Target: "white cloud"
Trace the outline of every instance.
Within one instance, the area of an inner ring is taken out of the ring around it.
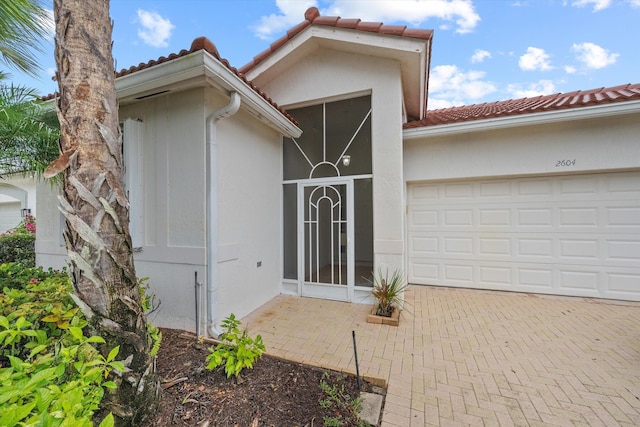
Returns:
[[[47,9],[45,9],[46,17],[44,17],[43,22],[46,29],[47,38],[52,40],[55,36],[55,23],[54,14],[53,10]]]
[[[576,67],[568,65],[564,67],[566,73],[569,74],[573,74],[577,72],[577,71]]]
[[[471,58],[471,62],[473,63],[477,63],[485,61],[483,60],[492,57],[491,53],[485,50],[477,49],[474,53]]]
[[[435,18],[447,21],[439,26],[448,28],[448,23],[455,23],[457,33],[468,33],[474,30],[480,19],[474,8],[473,3],[469,0],[379,0],[375,1],[365,0],[333,0],[327,7],[321,10],[321,14],[327,16],[339,16],[345,18],[358,18],[364,21],[384,22],[386,24],[398,22],[408,23],[414,26],[420,25],[428,19]],[[280,13],[262,17],[259,24],[252,28],[258,37],[262,39],[271,39],[283,30],[304,21],[304,13],[308,7],[317,6],[317,0],[277,0],[276,4]]]
[[[138,31],[138,36],[142,39],[145,44],[155,47],[168,47],[168,39],[171,37],[172,31],[175,27],[169,20],[162,17],[157,12],[138,9],[137,11],[138,21],[142,27]]]
[[[408,22],[416,26],[431,18],[435,18],[456,23],[456,33],[468,33],[474,30],[480,19],[474,8],[473,3],[469,0],[380,0],[376,1],[364,0],[334,0],[333,5],[327,8],[327,14],[341,16],[347,18],[359,18],[366,21],[397,22]]]
[[[303,21],[305,11],[310,7],[317,6],[316,0],[275,0],[280,13],[261,17],[260,23],[252,27],[252,29],[258,37],[264,40],[268,40],[273,38],[282,31],[287,29]]]
[[[541,81],[524,86],[521,84],[512,84],[508,85],[507,90],[511,95],[513,99],[518,99],[528,97],[534,97],[542,95],[548,95],[557,92],[555,86],[553,82],[549,80],[539,80]]]
[[[600,69],[615,63],[619,55],[620,54],[610,52],[600,46],[593,43],[586,42],[579,44],[573,44],[572,49],[576,54],[576,58],[585,65],[588,69]]]
[[[629,4],[633,7],[640,7],[640,0],[627,0]]]
[[[433,68],[430,74],[429,83],[429,109],[444,108],[459,105],[470,104],[481,98],[496,91],[496,87],[493,83],[483,80],[486,74],[481,71],[472,71],[465,72],[454,65],[441,65]]]
[[[519,65],[522,70],[527,71],[532,71],[536,70],[545,71],[551,70],[553,68],[550,64],[550,56],[543,49],[534,47],[528,47],[527,53],[521,56],[519,60]]]
[[[611,4],[611,0],[572,0],[572,6],[581,7],[593,5],[593,13],[608,8]]]

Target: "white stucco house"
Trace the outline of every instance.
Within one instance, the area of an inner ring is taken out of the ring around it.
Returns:
[[[361,303],[368,301],[371,271],[402,268],[410,283],[629,300],[640,299],[640,84],[437,110],[427,111],[432,32],[320,15],[316,8],[308,9],[304,20],[241,69],[230,67],[207,38],[196,39],[190,49],[118,72],[116,85],[119,96],[137,273],[148,278],[162,305],[154,321],[159,325],[215,334],[220,321],[231,312],[242,317],[280,293]],[[55,192],[45,184],[38,187],[39,227],[36,246],[38,264],[60,268],[67,262]]]
[[[4,175],[0,175],[0,234],[20,224],[26,214],[36,216],[36,183],[32,177],[19,174]]]

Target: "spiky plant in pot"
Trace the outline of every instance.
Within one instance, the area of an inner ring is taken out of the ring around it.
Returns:
[[[374,278],[372,294],[377,303],[376,316],[392,317],[394,310],[402,308],[404,302],[403,293],[407,286],[403,273],[397,269],[389,276],[388,270],[383,274],[381,268],[376,275],[374,273]]]

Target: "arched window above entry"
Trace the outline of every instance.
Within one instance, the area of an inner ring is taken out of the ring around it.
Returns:
[[[367,96],[331,102],[290,110],[290,114],[297,119],[304,134],[298,138],[285,138],[283,152],[284,180],[306,179],[372,174],[371,126],[371,96]]]

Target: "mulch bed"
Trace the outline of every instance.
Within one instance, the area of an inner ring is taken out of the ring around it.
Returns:
[[[286,427],[290,426],[309,427],[323,426],[323,416],[337,416],[335,407],[323,409],[318,402],[325,397],[319,385],[325,372],[331,377],[326,382],[342,386],[350,396],[358,396],[356,377],[264,355],[255,363],[254,369],[245,369],[241,374],[241,381],[236,381],[233,376],[228,380],[222,366],[210,372],[204,368],[211,343],[198,343],[196,339],[183,331],[162,328],[163,339],[157,362],[157,369],[163,384],[162,402],[155,418],[147,426],[254,427]],[[363,381],[363,391],[369,391],[371,386]],[[345,418],[351,414],[343,413]]]

